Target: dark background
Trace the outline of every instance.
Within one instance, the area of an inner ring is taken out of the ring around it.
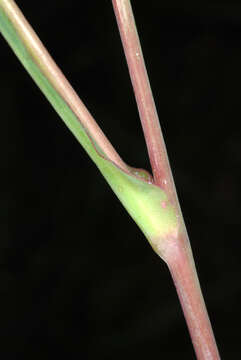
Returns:
[[[135,224],[129,217],[76,140],[58,117],[17,60],[5,41],[0,38],[0,82],[1,109],[0,134],[1,194],[0,310],[1,352],[7,351],[3,357],[45,359],[62,356],[68,359],[151,359],[157,356],[161,359],[195,359],[194,354],[172,281],[165,265],[153,251]],[[176,184],[191,242],[204,295],[222,357],[228,360],[241,358],[240,341],[240,249],[240,197],[241,137],[240,127],[241,47],[241,6],[231,2],[209,2],[209,6],[201,2],[173,1],[167,2],[149,0],[132,2],[150,78]],[[36,1],[18,0],[18,4],[54,58],[124,160],[132,166],[149,169],[145,145],[118,33],[110,1]]]

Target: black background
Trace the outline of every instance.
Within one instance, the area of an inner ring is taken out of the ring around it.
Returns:
[[[135,224],[129,217],[76,140],[58,117],[17,60],[5,41],[0,38],[0,92],[1,112],[0,131],[1,197],[0,308],[1,352],[6,350],[5,357],[47,359],[63,355],[67,359],[144,359],[156,356],[161,359],[195,359],[194,354],[180,307],[168,270],[153,251]],[[208,3],[180,1],[150,1],[132,1],[148,70],[178,192],[190,238],[204,295],[222,357],[226,359],[240,359],[240,200],[241,135],[240,131],[241,43],[241,6],[229,1]],[[111,1],[31,1],[21,0],[18,4],[54,58],[124,160],[132,166],[150,169],[144,141],[112,8]]]

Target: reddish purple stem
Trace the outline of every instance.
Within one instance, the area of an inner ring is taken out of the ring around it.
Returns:
[[[141,47],[131,7],[130,2],[125,0],[113,0],[113,5],[127,62],[132,83],[146,142],[155,184],[168,191],[169,193],[173,191],[172,177],[165,145],[163,138],[155,105],[145,65]]]
[[[151,90],[133,15],[131,5],[129,0],[112,0],[113,5],[126,58],[140,116],[146,142],[155,184],[159,186],[163,189],[176,210],[177,217],[179,218],[175,236],[171,236],[161,240],[164,246],[162,251],[159,254],[167,264],[171,273],[181,304],[196,354],[198,360],[216,360],[220,359],[213,332],[201,291],[188,238],[182,218],[166,150],[160,126],[158,117]]]

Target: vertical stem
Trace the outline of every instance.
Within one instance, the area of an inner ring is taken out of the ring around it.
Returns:
[[[182,217],[170,168],[165,145],[160,126],[158,117],[153,98],[141,48],[133,14],[130,2],[130,0],[112,0],[115,13],[133,87],[143,129],[153,173],[154,182],[164,190],[176,211],[177,217],[180,221],[175,233],[160,240],[159,254],[167,264],[171,273],[180,301],[188,327],[195,351],[198,360],[216,360],[220,359],[212,329],[200,287],[187,234],[185,230],[180,230],[185,228],[182,222]]]
[[[220,358],[210,321],[202,294],[196,270],[190,245],[185,231],[184,234],[179,236],[177,239],[171,241],[166,248],[162,257],[168,266],[174,282],[187,324],[192,341],[196,356],[198,360],[219,360]]]
[[[146,142],[147,147],[155,184],[160,186],[170,194],[174,195],[175,190],[165,145],[161,130],[157,113],[147,73],[141,47],[136,27],[131,5],[129,0],[112,0],[113,5],[126,58],[133,87],[140,117]]]

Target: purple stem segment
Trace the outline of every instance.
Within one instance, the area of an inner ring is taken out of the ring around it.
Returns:
[[[154,183],[167,191],[170,195],[175,191],[165,145],[161,130],[157,113],[150,85],[140,43],[130,2],[129,0],[112,0],[114,10],[127,62],[129,71],[141,121],[153,173]]]
[[[196,270],[190,245],[186,231],[183,229],[179,234],[177,238],[170,241],[162,257],[167,264],[174,282],[176,289],[182,308],[192,341],[196,356],[198,360],[219,360],[220,358],[214,335],[202,294]]]
[[[176,214],[179,219],[175,235],[167,237],[161,240],[162,245],[162,251],[157,254],[167,263],[175,285],[188,327],[197,358],[199,360],[216,360],[220,359],[211,325],[203,298],[198,279],[191,249],[183,221],[169,163],[165,145],[161,130],[157,113],[152,94],[136,27],[131,5],[129,0],[112,0],[122,42],[135,95],[146,142],[155,184],[163,189],[176,210]]]

